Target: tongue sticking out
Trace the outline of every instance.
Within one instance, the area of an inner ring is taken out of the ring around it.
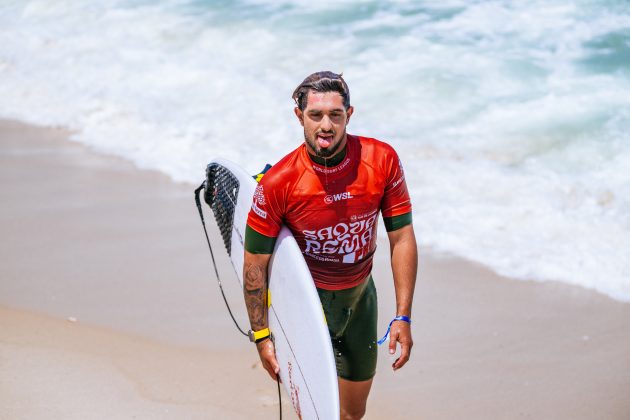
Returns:
[[[331,144],[330,139],[331,138],[327,138],[319,137],[318,135],[318,142],[319,146],[325,148],[329,146]]]

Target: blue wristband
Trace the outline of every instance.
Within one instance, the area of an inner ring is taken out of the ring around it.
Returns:
[[[390,333],[391,325],[392,325],[394,321],[404,321],[410,324],[411,324],[411,319],[406,316],[402,315],[400,316],[396,316],[389,324],[387,331],[383,337],[379,340],[378,341],[378,345],[380,345],[384,343],[387,339]]]

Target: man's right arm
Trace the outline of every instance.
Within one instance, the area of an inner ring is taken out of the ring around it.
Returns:
[[[258,254],[252,253],[246,250],[244,257],[243,290],[252,331],[257,331],[268,328],[268,307],[267,303],[268,275],[268,268],[271,254]],[[275,348],[271,339],[266,339],[256,344],[262,364],[272,378],[277,380],[277,375],[279,371],[279,365],[275,356]]]

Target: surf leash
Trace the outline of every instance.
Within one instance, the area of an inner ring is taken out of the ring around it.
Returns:
[[[230,316],[232,319],[236,327],[243,335],[248,336],[248,334],[240,327],[233,314],[224,292],[218,271],[214,255],[207,231],[200,200],[200,191],[206,187],[206,182],[204,181],[195,191],[195,201],[197,206],[207,242],[210,252],[212,260],[214,270],[217,281],[224,301]]]
[[[195,201],[200,217],[204,232],[210,252],[213,266],[215,274],[221,293],[223,299],[230,316],[234,324],[240,333],[248,337],[249,336],[240,326],[236,320],[232,312],[223,289],[221,280],[218,271],[217,266],[209,237],[206,226],[200,199],[200,191],[206,188],[206,180],[194,191]],[[277,384],[279,405],[279,419],[282,420],[282,402],[279,375],[276,380]],[[266,167],[262,174],[269,168]]]
[[[403,321],[408,323],[411,324],[411,320],[408,316],[400,315],[402,316],[397,316],[390,322],[386,332],[384,336],[379,340],[378,341],[378,345],[382,345],[388,338],[390,334],[390,330],[393,323],[393,322],[398,321]]]

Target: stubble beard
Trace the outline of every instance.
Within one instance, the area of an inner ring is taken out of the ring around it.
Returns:
[[[315,153],[317,157],[328,158],[332,156],[336,153],[343,142],[343,136],[345,136],[345,129],[338,142],[331,147],[324,149],[320,148],[318,144],[316,139],[317,137],[317,133],[314,134],[314,138],[312,139],[309,138],[306,132],[304,132],[304,138],[306,142],[311,148]]]

